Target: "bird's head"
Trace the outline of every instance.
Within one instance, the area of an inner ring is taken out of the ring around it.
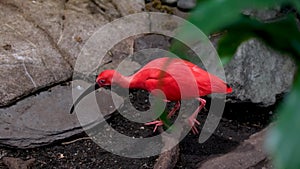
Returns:
[[[99,74],[96,80],[96,82],[99,86],[100,87],[111,86],[112,84],[112,80],[115,73],[116,75],[116,71],[114,70],[105,70]]]
[[[116,76],[120,75],[114,70],[105,70],[98,75],[96,79],[96,83],[87,88],[86,90],[82,92],[80,96],[76,99],[72,106],[70,110],[71,115],[72,114],[74,110],[76,105],[86,96],[92,92],[102,87],[106,88],[111,86],[112,84],[113,78],[116,74]]]

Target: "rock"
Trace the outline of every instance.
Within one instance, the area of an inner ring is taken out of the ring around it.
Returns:
[[[179,154],[180,148],[179,150],[179,145],[176,145],[175,147],[168,151],[162,153],[157,160],[157,161],[153,168],[156,169],[173,168],[175,168],[177,162],[179,158],[179,156],[180,152]]]
[[[128,0],[124,1],[124,0],[123,1],[117,0],[112,0],[113,4],[114,3],[118,10],[121,14],[123,16],[125,16],[131,14],[137,13],[143,11],[145,8],[145,1],[143,0]]]
[[[0,106],[6,106],[42,88],[70,79],[72,75],[72,69],[79,53],[85,43],[97,29],[112,20],[122,16],[118,11],[113,3],[96,0],[94,1],[87,0],[79,1],[75,0],[63,1],[31,1],[3,0],[0,4],[0,17],[3,24],[0,29],[1,38],[0,47],[0,54],[2,59],[0,59],[1,80],[0,95]]]
[[[227,81],[233,88],[233,93],[228,95],[232,103],[246,102],[250,102],[264,106],[268,106],[273,105],[276,101],[276,97],[285,93],[290,89],[296,69],[296,66],[291,57],[282,54],[270,48],[260,41],[255,39],[252,39],[248,41],[241,44],[231,62],[226,65],[225,69]]]
[[[61,21],[63,25],[63,29],[61,31],[57,44],[62,51],[67,55],[71,57],[69,62],[74,66],[75,62],[85,43],[93,34],[96,31],[102,26],[106,24],[108,21],[113,19],[108,16],[104,15],[100,12],[95,13],[91,16],[91,11],[89,7],[91,2],[91,1],[87,0],[79,1],[73,0],[69,0],[65,5],[64,16],[64,20]],[[106,7],[108,12],[110,8]],[[82,39],[79,42],[78,39]]]
[[[161,35],[153,34],[149,34],[151,35],[145,35],[136,39],[135,40],[134,45],[134,49],[135,51],[139,51],[144,49],[153,48],[157,48],[165,50],[168,50],[171,45],[170,42],[171,38]]]
[[[7,152],[5,150],[1,150],[0,153],[0,160],[7,155]]]
[[[248,140],[246,140],[234,150],[224,155],[210,159],[202,164],[199,168],[200,169],[232,169],[249,168],[255,166],[261,162],[264,162],[268,157],[264,150],[263,146],[264,144],[265,136],[269,127],[268,127],[257,133],[252,135]]]
[[[84,72],[79,72],[75,71],[72,78],[76,78],[80,77],[84,79],[84,80],[92,83],[94,82],[97,75],[104,70],[111,69],[116,69],[120,66],[123,67],[121,63],[123,62],[127,65],[124,66],[129,66],[126,68],[131,69],[133,65],[133,67],[137,66],[132,60],[131,63],[126,64],[125,62],[126,62],[130,61],[128,60],[129,56],[133,54],[133,49],[134,37],[130,37],[118,43],[111,49],[107,52],[102,61],[99,65],[93,72],[88,75]],[[84,56],[82,58],[86,60]],[[77,62],[80,63],[82,62]]]
[[[117,101],[114,105],[109,94],[106,90],[102,90],[96,93],[96,95],[98,102],[96,103],[90,95],[83,99],[75,109],[78,114],[68,114],[72,103],[72,87],[68,85],[66,86],[56,86],[35,96],[31,96],[10,107],[0,109],[0,117],[1,121],[0,128],[0,144],[11,147],[22,148],[31,148],[50,144],[57,140],[61,140],[82,132],[82,127],[88,129],[100,123],[104,120],[101,115],[97,113],[97,103],[98,103],[101,108],[101,113],[105,118],[113,112],[122,104],[122,99],[116,95],[114,97]],[[90,84],[82,81],[74,81],[74,91],[73,96],[76,97]]]
[[[144,65],[153,60],[157,58],[162,57],[169,55],[168,52],[171,45],[171,38],[163,35],[151,34],[147,35],[146,35],[136,38],[134,44],[134,50],[136,53],[137,54],[133,55],[133,60],[137,62],[142,65]]]
[[[89,74],[93,72],[103,65],[99,62],[102,57],[106,55],[108,51],[112,49],[116,45],[122,41],[128,38],[130,42],[130,37],[136,36],[149,31],[149,14],[145,13],[139,13],[141,14],[127,16],[122,19],[119,19],[104,26],[92,36],[86,43],[80,54],[77,58],[76,64],[74,70],[83,74]],[[132,52],[132,48],[128,48],[121,52],[126,54],[128,50]],[[125,47],[127,44],[125,41]],[[90,59],[85,59],[88,57]],[[130,46],[130,44],[127,45]]]
[[[281,11],[280,7],[273,7],[275,8],[258,9],[247,9],[242,12],[244,15],[248,15],[262,21],[266,21],[275,19],[279,16]]]
[[[105,64],[101,65],[97,71],[97,74],[102,71],[108,69],[116,69],[122,61],[126,60],[129,56],[133,54],[134,37],[130,37],[120,42],[113,47],[104,58],[104,62],[105,60],[109,60],[110,61]]]
[[[178,0],[177,5],[178,8],[185,10],[190,10],[194,8],[195,6],[196,8],[197,1],[195,0]]]
[[[173,5],[176,4],[177,0],[161,0],[161,2],[169,5]]]
[[[153,168],[155,169],[174,168],[175,168],[176,164],[178,161],[180,154],[180,148],[179,144],[175,144],[179,142],[180,141],[176,139],[178,138],[170,137],[171,136],[161,134],[162,140],[164,146],[163,146],[162,150],[172,147],[170,150],[166,151],[161,153],[157,159],[155,164]],[[158,128],[159,132],[162,133],[164,132],[162,128]],[[178,134],[182,134],[182,130],[178,132]],[[172,145],[177,145],[173,147],[172,146]]]
[[[87,0],[77,1],[79,0],[57,1],[25,1],[23,2],[15,0],[12,1],[4,0],[4,2],[18,9],[27,20],[37,25],[37,28],[42,30],[48,37],[48,41],[52,42],[52,45],[60,49],[61,55],[73,65],[75,63],[77,55],[80,53],[81,49],[85,43],[94,32],[109,21],[113,20],[122,16],[117,11],[114,5],[109,2],[102,3],[98,0],[93,1]]]
[[[17,10],[14,9],[0,3],[0,21],[3,23],[0,28],[0,57],[1,55],[0,64],[0,69],[1,73],[0,78],[0,106],[5,106],[14,102],[20,98],[44,87],[52,85],[59,82],[64,81],[70,78],[72,74],[72,70],[70,65],[66,59],[61,54],[60,50],[54,46],[49,40],[48,36],[43,30],[38,28],[34,23],[28,21],[24,15]]]
[[[30,159],[25,161],[19,158],[8,157],[4,157],[3,159],[3,163],[8,166],[9,169],[27,169],[31,168],[32,165],[35,161],[35,159]]]

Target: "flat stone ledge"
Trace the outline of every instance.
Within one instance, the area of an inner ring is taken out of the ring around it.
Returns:
[[[261,131],[252,135],[248,140],[246,140],[239,145],[236,149],[224,155],[210,159],[203,163],[202,163],[198,169],[233,169],[250,168],[258,165],[268,159],[268,156],[263,147],[265,138],[267,132],[270,127],[267,127]]]

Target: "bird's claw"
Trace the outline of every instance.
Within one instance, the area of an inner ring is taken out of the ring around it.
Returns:
[[[198,134],[199,132],[196,126],[196,125],[200,125],[200,122],[193,117],[189,117],[188,120],[188,122],[191,127],[193,134]]]
[[[157,121],[154,121],[150,122],[144,124],[146,125],[155,125],[155,127],[153,131],[154,133],[158,127],[163,125],[164,123],[160,120],[155,120]]]

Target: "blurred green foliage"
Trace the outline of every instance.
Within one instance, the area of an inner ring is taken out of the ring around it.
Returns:
[[[198,0],[197,6],[189,17],[189,21],[198,27],[207,35],[217,32],[224,32],[222,37],[219,42],[217,50],[222,60],[227,62],[233,56],[240,43],[250,38],[254,37],[262,40],[275,49],[294,57],[299,68],[300,65],[300,34],[296,22],[296,14],[292,13],[275,21],[263,22],[242,14],[242,11],[246,9],[254,9],[258,10],[281,6],[289,6],[300,12],[300,0]],[[268,138],[267,145],[273,157],[274,164],[277,169],[300,169],[300,87],[300,77],[296,77],[293,87],[290,93],[284,100],[279,109],[279,117]],[[177,43],[171,46],[171,51],[181,56],[185,57]],[[181,36],[190,37],[192,32],[183,32]]]

